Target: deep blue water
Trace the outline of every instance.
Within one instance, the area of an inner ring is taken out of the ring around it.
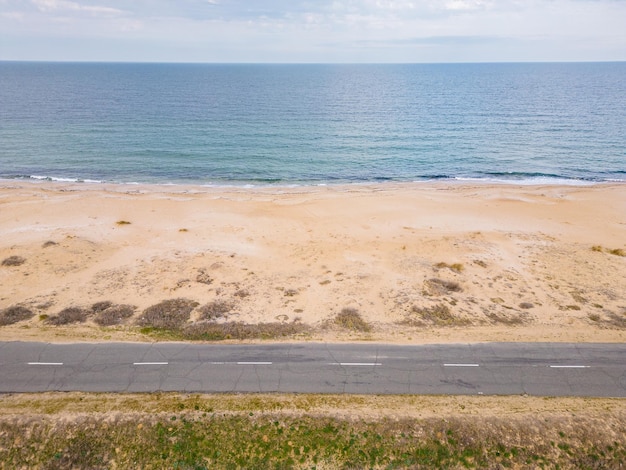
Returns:
[[[626,181],[626,63],[390,65],[230,65],[23,63],[0,62],[0,178],[43,178],[114,182],[230,184],[312,184],[470,178],[523,181]]]

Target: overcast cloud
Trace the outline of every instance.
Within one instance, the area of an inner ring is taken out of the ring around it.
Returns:
[[[311,0],[0,0],[0,60],[67,60],[187,62],[474,62],[497,61],[589,61],[626,60],[626,0],[349,0],[345,1]]]

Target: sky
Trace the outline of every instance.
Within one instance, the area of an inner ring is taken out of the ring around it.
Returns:
[[[0,0],[0,60],[261,63],[387,63],[574,61],[626,61],[626,0],[246,0]]]

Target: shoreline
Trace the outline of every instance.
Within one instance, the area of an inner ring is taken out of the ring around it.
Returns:
[[[576,178],[554,177],[532,177],[519,179],[466,177],[447,177],[410,180],[359,181],[293,182],[270,183],[237,181],[213,183],[203,183],[198,181],[182,182],[120,182],[70,178],[42,177],[6,178],[0,177],[0,188],[14,184],[59,186],[89,189],[137,188],[163,192],[173,188],[184,190],[204,191],[275,190],[279,191],[296,189],[311,190],[321,188],[340,189],[365,187],[367,188],[439,186],[461,187],[466,186],[497,186],[526,188],[539,187],[600,187],[626,184],[626,180],[588,180]]]
[[[221,301],[231,306],[216,322],[289,324],[297,319],[312,329],[295,341],[380,341],[402,344],[501,341],[552,341],[621,342],[626,340],[626,257],[619,255],[626,247],[626,185],[617,182],[588,185],[520,185],[473,182],[383,183],[333,186],[233,188],[168,185],[128,185],[40,182],[1,180],[0,185],[0,261],[12,256],[25,258],[23,266],[0,266],[0,311],[13,306],[26,306],[35,314],[31,319],[0,327],[0,340],[101,341],[151,341],[156,337],[140,335],[134,321],[150,306],[167,299],[186,298],[198,304],[190,314],[190,322],[202,322],[200,307]],[[116,327],[97,326],[89,316],[84,323],[53,327],[45,322],[66,307],[86,307],[105,301],[136,306],[133,316]],[[343,309],[354,309],[371,329],[355,332],[336,323],[336,317]]]

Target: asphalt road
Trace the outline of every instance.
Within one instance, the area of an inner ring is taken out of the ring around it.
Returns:
[[[18,342],[0,342],[0,393],[57,391],[116,392],[152,392],[156,391],[266,393],[274,392],[376,394],[459,394],[564,396],[626,397],[626,344],[498,343],[406,346],[374,344],[324,344],[316,343],[233,345],[166,343],[141,344],[133,343],[62,344]]]

